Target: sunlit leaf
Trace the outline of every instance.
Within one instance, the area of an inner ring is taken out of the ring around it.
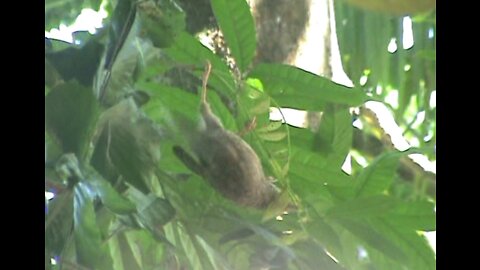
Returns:
[[[259,132],[258,135],[260,138],[266,141],[278,141],[282,140],[287,137],[287,133],[284,131],[275,131],[271,132],[267,132],[263,133]]]
[[[353,106],[357,106],[365,102],[368,98],[365,94],[357,89],[352,89],[335,83],[327,79],[292,66],[276,64],[258,64],[248,76],[260,79],[264,85],[266,92],[282,107],[288,107],[307,110],[323,110],[326,102],[329,102]]]
[[[253,18],[250,12],[250,8],[245,0],[212,0],[211,3],[214,14],[225,38],[237,65],[241,71],[246,71],[254,56],[256,47],[256,43],[255,28]]]
[[[357,176],[356,185],[355,191],[357,196],[366,196],[375,194],[379,194],[385,190],[390,186],[394,179],[394,177],[398,163],[400,157],[406,153],[399,152],[390,152],[382,155],[376,159],[366,168]]]

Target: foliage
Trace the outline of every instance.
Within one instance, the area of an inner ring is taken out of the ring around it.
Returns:
[[[46,190],[55,193],[55,197],[46,203],[45,240],[45,269],[75,268],[80,269],[399,269],[435,269],[435,256],[421,232],[436,230],[434,204],[428,197],[404,198],[391,190],[398,180],[396,171],[400,158],[417,150],[384,152],[364,168],[354,165],[352,175],[344,173],[341,167],[352,146],[353,126],[349,107],[360,106],[372,97],[359,87],[349,88],[292,66],[262,63],[252,66],[256,43],[253,19],[244,0],[211,0],[212,8],[235,63],[233,67],[185,31],[185,16],[173,0],[162,0],[138,6],[131,0],[118,0],[101,38],[86,40],[85,44],[100,43],[105,47],[100,58],[83,67],[94,71],[82,83],[75,74],[66,77],[58,67],[58,58],[46,57],[45,115],[46,141]],[[174,145],[188,146],[189,137],[195,136],[194,122],[198,121],[200,97],[194,93],[199,89],[206,59],[212,63],[213,69],[208,84],[208,98],[213,110],[227,129],[239,132],[254,118],[257,125],[242,137],[258,154],[267,175],[274,177],[282,193],[266,210],[241,207],[221,196],[197,175],[190,171],[172,152]],[[370,45],[364,47],[366,51],[357,52],[360,36],[349,48],[344,41],[348,29],[338,29],[341,48],[349,74],[356,78],[368,67],[376,83],[400,82],[406,78],[384,79],[390,75],[403,73],[381,72],[384,63],[370,56]],[[322,122],[317,130],[295,127],[269,119],[269,107],[285,107],[322,112]],[[92,57],[93,51],[77,49],[71,52],[77,57]],[[415,69],[422,65],[413,55],[409,64]],[[379,42],[377,37],[363,36],[365,42]],[[47,17],[46,29],[59,19]],[[400,119],[405,113],[406,105],[396,110]],[[69,5],[61,7],[70,12],[79,11]],[[401,93],[402,99],[409,99],[413,93]],[[390,57],[379,54],[378,59],[392,61]],[[422,90],[430,89],[432,81],[428,81]]]

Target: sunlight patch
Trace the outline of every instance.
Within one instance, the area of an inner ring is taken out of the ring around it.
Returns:
[[[414,44],[413,30],[412,25],[412,21],[410,17],[408,16],[407,16],[403,18],[403,39],[402,41],[403,45],[403,49],[410,49]]]
[[[62,23],[58,28],[54,28],[49,31],[45,31],[45,37],[48,38],[60,40],[70,43],[73,43],[73,33],[79,31],[87,31],[91,34],[95,34],[98,28],[103,28],[103,20],[109,15],[102,5],[99,11],[87,8],[82,10],[80,14],[72,25],[68,26]]]

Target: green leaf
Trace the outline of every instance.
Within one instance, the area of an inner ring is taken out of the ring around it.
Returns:
[[[176,137],[175,140],[181,142],[180,137],[187,139],[195,135],[201,115],[199,109],[200,97],[178,88],[161,85],[154,83],[142,82],[137,86],[151,95],[150,101],[141,109],[153,120],[157,123],[166,127],[165,129],[169,136]],[[212,112],[219,117],[225,128],[234,131],[238,130],[235,119],[219,97],[215,92],[208,92],[208,100],[211,106]]]
[[[310,222],[306,223],[305,227],[309,234],[313,236],[318,242],[324,244],[328,248],[330,252],[342,252],[342,246],[339,237],[337,233],[331,225],[321,216],[316,213],[316,211],[309,212],[312,218]]]
[[[394,198],[390,196],[382,195],[378,195],[376,196],[359,198],[347,201],[336,205],[330,209],[327,213],[327,217],[334,218],[340,218],[358,220],[358,219],[374,217],[379,216],[385,216],[394,209],[395,206],[400,203]]]
[[[435,204],[429,201],[416,201],[414,202],[408,202],[397,205],[384,219],[390,223],[396,226],[417,231],[432,231],[436,230],[436,216],[434,208]]]
[[[316,132],[315,141],[319,151],[324,153],[327,157],[329,165],[330,167],[340,168],[344,162],[346,157],[350,150],[352,143],[353,134],[352,117],[347,108],[343,108],[339,106],[331,105],[327,105],[322,118],[319,130]]]
[[[403,250],[396,245],[392,241],[382,234],[378,232],[368,224],[364,222],[357,221],[345,219],[335,219],[336,223],[337,222],[354,235],[363,241],[371,247],[375,249],[392,259],[402,264],[406,258],[407,258]]]
[[[180,113],[192,121],[198,120],[199,116],[199,108],[200,100],[199,96],[187,92],[179,88],[167,86],[160,84],[149,82],[143,82],[136,85],[141,89],[150,95],[150,99],[148,103],[141,108],[151,119],[160,124],[169,125],[169,129],[176,129],[176,123],[172,123],[175,119],[175,114]]]
[[[297,177],[301,177],[304,182],[316,182],[317,189],[321,185],[321,189],[327,190],[331,187],[343,187],[349,189],[352,184],[354,184],[353,179],[341,169],[340,163],[336,164],[332,164],[332,155],[335,153],[332,148],[331,143],[327,142],[321,138],[318,132],[315,133],[308,129],[290,127],[289,130],[291,147],[289,152],[290,156],[289,166],[289,172]]]
[[[211,246],[202,238],[197,235],[196,239],[201,246],[205,251],[209,258],[211,263],[214,267],[214,269],[224,270],[233,269],[229,264],[224,255],[219,252]]]
[[[259,137],[263,140],[268,141],[280,141],[287,137],[287,132],[285,131],[274,131],[270,132],[259,132],[257,133]]]
[[[380,233],[391,241],[402,250],[402,251],[407,257],[402,261],[402,265],[406,266],[410,269],[418,269],[435,270],[435,255],[432,249],[428,243],[425,237],[413,230],[400,227],[396,224],[385,218],[379,218],[372,221],[370,225],[376,229]]]
[[[251,124],[254,119],[255,121],[256,131],[269,131],[271,130],[266,130],[262,127],[267,127],[271,125],[269,117],[270,111],[270,98],[267,94],[260,90],[262,87],[259,80],[250,80],[237,95],[238,112],[237,117],[237,122],[239,126],[247,126]],[[280,121],[278,128],[283,124]]]
[[[340,270],[346,270],[340,264],[335,262],[324,250],[324,247],[315,242],[310,240],[298,242],[291,246],[295,252],[297,257],[292,264],[299,266],[297,269],[317,269]]]
[[[60,85],[51,90],[45,99],[45,118],[47,130],[60,142],[64,152],[74,152],[82,161],[85,156],[91,139],[99,112],[99,106],[93,94],[92,90],[81,85],[75,81],[71,81]]]
[[[146,32],[146,33],[156,47],[163,48],[170,46],[173,42],[176,35],[179,31],[185,30],[185,14],[174,1],[158,1],[158,5],[153,1],[138,2],[139,17],[142,22],[142,27]]]
[[[110,183],[94,172],[91,172],[89,176],[89,183],[98,196],[99,196],[103,203],[108,209],[117,214],[128,214],[136,211],[135,205],[127,199],[121,195],[112,187]]]
[[[356,183],[355,192],[357,197],[367,196],[381,193],[387,189],[393,182],[400,156],[405,155],[405,152],[390,152],[382,155],[378,157],[367,167],[357,176]]]
[[[138,230],[134,231],[131,231],[124,233],[132,250],[137,258],[140,258],[141,264],[141,269],[150,269],[152,270],[157,269],[161,266],[168,263],[165,259],[168,251],[168,249],[166,249],[164,244],[157,241],[151,237],[151,234],[144,230]],[[172,269],[167,267],[163,267],[163,269]],[[129,267],[124,270],[130,269]]]
[[[416,56],[428,60],[432,61],[436,61],[436,50],[432,49],[425,49],[423,50],[419,50],[416,52]]]
[[[245,0],[212,0],[211,3],[216,19],[234,58],[236,63],[241,71],[246,71],[254,56],[256,48],[256,38],[254,22],[250,10],[249,6]]]
[[[104,177],[111,182],[116,181],[117,174],[123,175],[126,181],[143,192],[148,193],[148,189],[147,184],[160,159],[160,143],[161,139],[159,127],[154,124],[151,120],[147,118],[139,111],[132,98],[125,100],[104,112],[99,123],[98,140],[92,158],[92,166]]]
[[[266,126],[259,128],[256,129],[257,132],[262,133],[262,132],[266,133],[274,131],[276,131],[282,127],[282,121],[271,121]]]
[[[146,196],[142,193],[131,188],[128,193],[128,197],[133,201],[134,201],[137,207],[139,219],[144,226],[156,235],[160,234],[164,225],[171,221],[174,216],[176,212],[170,202],[162,198],[156,196],[152,194]]]
[[[232,97],[236,90],[236,84],[226,64],[217,56],[211,51],[200,43],[197,39],[185,32],[180,32],[176,38],[172,46],[164,50],[165,53],[176,61],[183,64],[188,65],[201,66],[202,70],[198,70],[192,73],[199,78],[202,78],[203,74],[203,68],[207,59],[212,63],[212,71],[207,85],[213,86],[218,91],[228,97]]]
[[[161,230],[161,227],[172,220],[176,212],[168,200],[162,198],[156,197],[144,208],[139,210],[139,216],[141,221],[146,224],[149,229],[153,231],[156,230]]]
[[[61,253],[71,232],[73,221],[73,194],[70,190],[56,195],[52,200],[48,202],[45,225],[45,247],[52,252],[52,257]]]
[[[202,247],[198,241],[195,235],[186,230],[190,229],[188,228],[181,229],[176,225],[175,230],[177,243],[175,243],[175,246],[179,247],[179,253],[182,252],[185,256],[187,261],[190,265],[189,269],[215,269],[208,258],[206,251]]]
[[[74,193],[74,228],[75,244],[78,263],[84,266],[95,269],[112,269],[112,260],[109,253],[108,248],[102,241],[100,231],[96,223],[95,213],[91,196],[87,193],[91,193],[84,184],[80,182],[75,186]]]
[[[238,130],[234,116],[232,114],[222,101],[220,97],[217,93],[211,91],[207,93],[207,100],[211,107],[213,113],[220,119],[222,123],[226,130],[227,129],[235,132],[238,131]]]
[[[264,85],[266,92],[282,107],[288,107],[307,110],[323,110],[326,102],[341,104],[352,106],[358,106],[369,99],[363,92],[337,84],[325,78],[292,66],[277,64],[259,64],[249,75],[249,77],[257,78],[261,80]]]
[[[102,98],[102,103],[109,107],[115,105],[126,97],[135,94],[135,83],[142,72],[146,64],[150,61],[156,61],[158,56],[158,49],[154,47],[148,40],[137,37],[138,32],[140,31],[136,21],[135,24],[117,55],[109,67],[105,59],[105,69],[99,69],[97,73],[97,81],[95,87],[95,91]]]
[[[86,87],[91,87],[94,81],[94,77],[97,69],[98,69],[104,49],[104,45],[100,42],[98,35],[92,35],[85,31],[79,31],[72,34],[74,42],[80,43],[82,45],[77,45],[74,43],[68,43],[51,39],[46,39],[46,44],[48,43],[52,48],[46,48],[45,55],[45,59],[49,61],[45,63],[46,71],[46,79],[45,83],[52,86],[56,83],[60,83],[62,78],[65,81],[75,80]],[[65,49],[57,50],[58,47],[67,47]],[[58,46],[58,44],[69,44],[66,46],[62,45]],[[83,38],[78,38],[79,36],[83,36]],[[83,35],[79,35],[79,33],[83,33]],[[54,67],[53,71],[50,67]]]
[[[138,270],[142,269],[138,263],[135,257],[133,252],[134,246],[129,244],[127,239],[125,235],[127,233],[118,233],[114,238],[110,239],[109,244],[110,249],[113,259],[114,257],[114,262],[113,266],[115,270],[128,270],[126,269]]]
[[[290,165],[289,170],[290,174],[300,177],[306,181],[311,182],[320,187],[325,185],[340,186],[350,186],[354,183],[350,176],[344,173],[338,168],[333,168],[326,166],[327,163],[325,158],[313,152],[308,151],[292,146],[291,151]]]

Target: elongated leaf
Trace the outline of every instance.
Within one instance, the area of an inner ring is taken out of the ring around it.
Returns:
[[[197,240],[196,236],[188,232],[182,231],[178,232],[180,243],[191,264],[191,269],[215,269],[215,267],[209,259],[206,252]]]
[[[425,201],[418,201],[414,202],[409,202],[398,205],[383,219],[387,220],[391,224],[395,224],[395,226],[401,227],[406,229],[426,231],[432,231],[436,230],[436,215],[434,209],[435,206],[433,202]]]
[[[135,203],[138,210],[139,219],[143,225],[151,231],[155,233],[161,231],[162,226],[169,222],[173,218],[175,214],[175,210],[172,206],[169,201],[151,194],[147,196],[143,194],[143,193],[133,189],[130,189],[128,193],[128,197]]]
[[[319,151],[325,153],[330,167],[341,167],[351,147],[352,143],[353,134],[352,117],[347,108],[331,105],[327,105],[326,109],[323,114],[320,127],[315,137],[315,142]]]
[[[117,214],[127,214],[136,211],[135,205],[127,199],[121,195],[113,188],[109,182],[104,179],[99,175],[91,171],[89,178],[90,178],[89,183],[93,188],[100,198],[105,206],[111,211]]]
[[[250,8],[245,0],[212,0],[211,3],[214,14],[225,38],[237,65],[241,71],[246,71],[254,56],[256,48],[256,41],[255,28],[253,18],[250,12]]]
[[[173,269],[163,265],[168,265],[169,261],[165,260],[167,255],[168,249],[166,249],[164,244],[151,237],[150,233],[144,230],[137,230],[131,231],[125,233],[129,246],[137,259],[141,265],[141,269]],[[128,270],[129,268],[124,269]]]
[[[237,116],[237,122],[239,126],[243,126],[246,131],[250,130],[250,127],[255,127],[255,131],[273,131],[267,129],[270,125],[270,120],[269,116],[270,112],[270,97],[266,93],[261,90],[261,84],[259,80],[250,80],[244,86],[237,96],[238,111]],[[279,129],[283,123],[279,122],[278,127]]]
[[[227,129],[235,132],[239,130],[236,124],[235,118],[222,101],[217,93],[211,91],[207,93],[207,98],[208,102],[211,106],[211,108],[213,112],[221,121],[224,127]]]
[[[203,248],[206,252],[212,264],[215,268],[213,269],[223,270],[234,269],[229,264],[226,259],[224,255],[220,253],[211,246],[202,238],[198,236],[196,236],[196,238],[198,242]]]
[[[392,259],[402,264],[406,258],[407,258],[403,250],[396,245],[389,239],[369,226],[366,222],[359,222],[351,220],[341,219],[336,219],[334,220],[340,224],[354,235],[363,241],[371,247],[377,250]]]
[[[385,216],[394,209],[395,206],[399,204],[399,203],[396,199],[389,196],[383,195],[361,198],[354,199],[337,205],[333,207],[328,211],[327,216],[334,218],[341,218],[357,220],[363,218],[367,218],[377,216]]]
[[[262,132],[258,133],[258,136],[262,139],[266,141],[280,141],[287,137],[287,133],[284,131],[274,131],[270,132]]]
[[[326,185],[341,186],[348,186],[353,184],[352,179],[338,168],[330,168],[326,166],[327,164],[325,158],[318,154],[300,149],[296,147],[292,147],[291,151],[290,168],[290,173],[310,182],[311,181],[316,182],[316,185],[321,186]]]
[[[261,80],[265,87],[265,91],[282,107],[288,107],[307,110],[323,110],[326,102],[341,104],[352,106],[359,106],[369,98],[364,93],[356,89],[352,89],[335,83],[327,79],[292,66],[277,64],[259,64],[249,75],[249,77],[257,78]]]
[[[84,158],[91,139],[99,112],[99,106],[91,89],[85,87],[74,81],[69,82],[58,86],[51,90],[45,99],[45,120],[47,129],[59,142],[64,152],[70,152],[75,153],[80,160]]]
[[[133,252],[133,246],[129,244],[125,234],[122,233],[117,235],[116,239],[117,245],[115,248],[110,248],[114,251],[111,252],[116,260],[115,270],[116,269],[128,270],[126,269],[138,270],[142,269],[137,262]]]
[[[200,102],[199,97],[195,95],[178,88],[161,85],[156,83],[143,82],[136,85],[151,96],[150,100],[142,109],[151,119],[160,124],[172,125],[169,129],[175,129],[174,123],[168,123],[169,119],[168,113],[170,112],[175,114],[181,112],[192,121],[198,120],[199,114],[199,106]]]
[[[185,32],[180,32],[171,47],[164,50],[168,55],[176,61],[188,65],[194,65],[203,67],[208,59],[212,65],[212,71],[209,79],[208,84],[212,86],[217,90],[229,97],[233,97],[236,87],[232,76],[226,64],[211,51],[200,43],[197,39]],[[199,78],[202,78],[203,73],[203,69],[193,72],[193,74]]]
[[[339,237],[337,233],[331,225],[321,216],[314,212],[311,213],[312,217],[312,222],[308,222],[305,226],[310,235],[312,235],[318,242],[323,244],[328,248],[330,252],[338,252],[338,253],[342,251],[342,246]]]
[[[393,181],[396,170],[398,163],[400,157],[406,153],[399,152],[389,152],[391,153],[386,153],[377,158],[366,168],[365,168],[357,178],[357,184],[355,189],[356,193],[356,196],[367,196],[381,193],[389,187]]]
[[[175,214],[175,210],[172,206],[167,200],[160,198],[155,198],[150,204],[143,209],[139,211],[139,216],[141,221],[146,225],[148,229],[155,233],[161,232],[162,226],[171,221]]]
[[[115,175],[122,174],[127,182],[146,193],[148,192],[147,182],[160,158],[160,146],[161,134],[159,128],[152,121],[141,114],[133,100],[129,98],[111,108],[103,114],[99,125],[100,125],[97,144],[92,157],[92,164],[102,176],[111,181],[116,180]]]
[[[400,248],[407,258],[401,263],[411,269],[418,269],[435,270],[435,255],[428,243],[425,237],[417,233],[416,231],[399,227],[395,224],[384,218],[379,218],[372,221],[370,225]]]
[[[269,122],[265,127],[257,128],[257,132],[264,132],[266,133],[279,130],[283,123],[281,122],[283,121],[271,121],[273,122]]]
[[[87,267],[95,269],[112,269],[112,261],[107,247],[102,241],[100,231],[96,223],[95,214],[92,199],[88,194],[89,192],[85,185],[79,183],[75,186],[74,195],[74,231],[77,257],[78,263]]]

